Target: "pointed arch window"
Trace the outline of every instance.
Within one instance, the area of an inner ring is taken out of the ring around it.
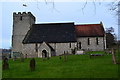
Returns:
[[[79,49],[81,49],[81,42],[79,42]]]
[[[98,38],[97,36],[96,40],[96,44],[99,45]]]
[[[88,45],[90,45],[90,38],[88,38]]]
[[[69,47],[71,48],[71,43],[69,43]]]

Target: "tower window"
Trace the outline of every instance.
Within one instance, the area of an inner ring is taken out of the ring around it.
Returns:
[[[88,45],[90,45],[90,39],[88,37]]]
[[[99,44],[98,41],[98,36],[96,39],[96,44],[98,45]]]
[[[20,20],[22,20],[22,16],[20,16]]]

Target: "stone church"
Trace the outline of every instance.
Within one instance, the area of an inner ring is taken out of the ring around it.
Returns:
[[[21,13],[21,12],[16,13],[15,11],[13,14],[13,26],[12,45],[12,50],[13,56],[17,53],[22,53],[24,57],[46,57],[57,56],[61,55],[65,53],[72,54],[76,52],[77,51],[81,50],[98,51],[104,51],[102,50],[106,49],[106,40],[104,28],[102,22],[99,23],[101,24],[87,24],[75,25],[74,22],[60,23],[49,23],[39,24],[35,24],[36,19],[34,15],[30,12],[26,13],[26,12]]]

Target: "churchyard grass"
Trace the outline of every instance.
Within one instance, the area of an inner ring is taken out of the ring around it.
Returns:
[[[0,80],[2,77],[2,60],[0,60]]]
[[[88,55],[69,55],[68,54],[67,59],[66,63],[64,60],[64,56],[62,56],[62,59],[59,59],[59,56],[53,57],[51,57],[48,61],[47,59],[43,61],[41,58],[35,58],[36,62],[36,67],[35,71],[30,71],[29,64],[30,58],[25,59],[24,62],[21,62],[18,58],[16,61],[10,60],[9,61],[9,70],[4,70],[3,73],[3,78],[118,78],[118,64],[113,64],[112,61],[112,55],[110,54],[108,55],[101,56],[97,56],[90,58],[90,56]]]

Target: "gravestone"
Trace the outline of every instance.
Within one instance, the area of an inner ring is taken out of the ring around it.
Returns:
[[[20,60],[22,61],[20,62],[24,62],[24,58],[22,56]]]
[[[17,58],[18,57],[14,56],[13,61],[16,61]]]
[[[67,54],[64,50],[64,59],[65,63],[67,61],[67,57],[68,51]]]
[[[21,55],[21,59],[20,57],[21,62],[24,62],[24,57],[22,53]]]
[[[34,71],[35,69],[35,63],[36,65],[35,60],[33,57],[30,61],[30,66],[29,64],[30,68],[30,71]]]
[[[8,59],[6,58],[4,58],[2,67],[3,69],[4,70],[9,69]]]
[[[60,55],[59,57],[60,61],[62,58]]]
[[[84,51],[82,50],[77,50],[76,53],[76,55],[84,54]]]

